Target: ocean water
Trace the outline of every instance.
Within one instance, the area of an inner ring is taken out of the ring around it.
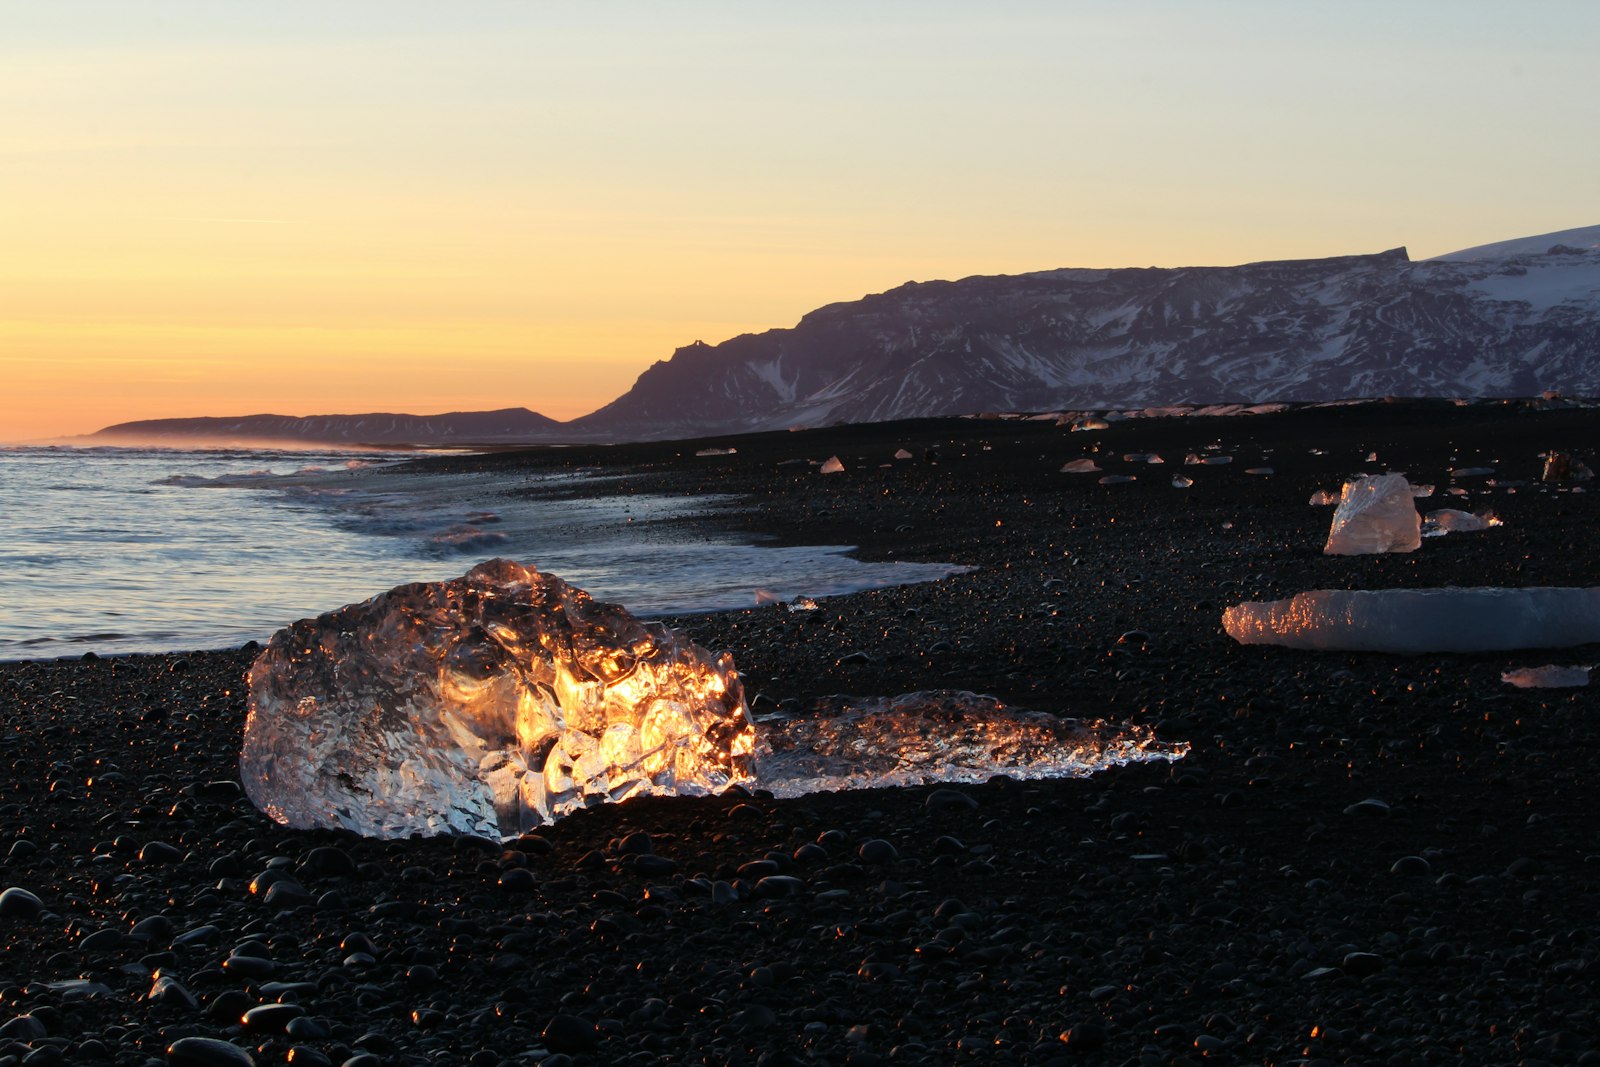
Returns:
[[[696,535],[657,521],[705,510],[719,502],[638,496],[545,502],[516,496],[535,476],[422,474],[393,470],[400,457],[383,453],[20,447],[0,449],[0,660],[230,647],[265,638],[289,622],[361,600],[402,583],[453,577],[486,558],[503,555],[537,567],[647,617],[756,605],[758,589],[781,598],[814,597],[944,577],[960,567],[909,563],[862,563],[846,557],[847,546],[767,547]]]

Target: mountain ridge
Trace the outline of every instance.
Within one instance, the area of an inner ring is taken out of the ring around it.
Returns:
[[[1022,274],[904,283],[887,291],[816,307],[794,325],[684,346],[644,370],[629,390],[593,412],[563,423],[523,408],[474,413],[145,420],[106,428],[93,436],[152,431],[173,439],[203,435],[269,436],[334,443],[483,444],[664,439],[842,423],[1011,411],[1130,408],[1227,403],[1308,402],[1381,396],[1488,397],[1534,396],[1546,390],[1600,396],[1600,225],[1484,245],[1414,262],[1403,247],[1376,253],[1210,267],[1059,268]]]

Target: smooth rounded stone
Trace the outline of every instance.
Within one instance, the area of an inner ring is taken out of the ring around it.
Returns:
[[[35,893],[20,887],[9,887],[0,893],[0,917],[28,920],[38,919],[45,911],[43,901]]]
[[[848,848],[850,839],[842,830],[834,829],[829,829],[821,832],[816,839],[816,843],[831,852],[837,851]]]
[[[1385,962],[1382,956],[1373,953],[1361,952],[1350,952],[1343,958],[1341,966],[1346,973],[1356,976],[1364,976],[1373,974],[1383,969]]]
[[[500,888],[509,892],[516,892],[523,893],[530,892],[537,887],[538,881],[535,875],[527,868],[517,867],[504,872],[499,876],[497,883]]]
[[[558,1014],[549,1021],[539,1036],[544,1044],[555,1053],[580,1053],[594,1050],[599,1045],[599,1033],[594,1024],[571,1014]]]
[[[172,920],[163,915],[147,916],[132,925],[127,936],[132,939],[155,944],[170,944],[176,932],[176,928]]]
[[[328,876],[348,876],[356,873],[356,863],[344,849],[332,846],[318,846],[307,852],[301,868],[317,874]]]
[[[874,865],[882,865],[891,863],[898,858],[899,854],[894,845],[888,841],[880,838],[874,838],[863,842],[857,853],[862,862]]]
[[[201,944],[208,944],[220,939],[222,932],[218,926],[207,924],[181,932],[171,939],[171,944],[176,947],[184,947]]]
[[[282,878],[268,888],[264,898],[264,903],[271,907],[287,910],[312,904],[315,898],[307,889],[298,882],[288,878]]]
[[[736,870],[736,875],[740,878],[749,881],[758,880],[769,875],[775,875],[780,873],[779,865],[775,861],[763,859],[748,862],[739,866]]]
[[[318,1019],[308,1015],[301,1015],[289,1020],[285,1026],[285,1034],[293,1040],[302,1041],[316,1041],[327,1040],[331,1035],[331,1029],[327,1024]]]
[[[617,852],[623,855],[643,855],[654,852],[652,837],[644,831],[636,831],[625,836],[618,845]]]
[[[1365,817],[1375,817],[1388,816],[1391,812],[1390,805],[1378,798],[1368,798],[1343,808],[1343,814],[1348,816]]]
[[[652,853],[634,855],[633,861],[630,865],[632,870],[639,875],[668,875],[676,872],[678,868],[678,863],[670,858]]]
[[[205,1015],[214,1020],[231,1024],[236,1024],[242,1016],[254,1003],[246,993],[240,990],[226,990],[210,998],[205,1007]]]
[[[248,979],[269,978],[277,972],[277,964],[272,960],[260,957],[247,955],[232,955],[222,963],[224,972],[230,976]]]
[[[63,1064],[67,1062],[65,1055],[60,1049],[52,1045],[41,1045],[26,1054],[21,1061],[23,1067],[52,1067],[57,1064]]]
[[[756,898],[770,898],[793,897],[804,894],[806,887],[804,881],[797,877],[785,875],[769,875],[758,880],[752,891]]]
[[[0,1026],[0,1038],[26,1043],[44,1039],[48,1034],[48,1030],[43,1021],[30,1013],[14,1017]]]
[[[175,863],[181,860],[183,856],[182,850],[164,841],[154,840],[144,844],[137,855],[140,863],[153,865],[162,865]]]
[[[1095,1050],[1104,1046],[1107,1038],[1105,1027],[1101,1024],[1093,1021],[1085,1021],[1074,1025],[1060,1035],[1061,1042],[1069,1049],[1075,1052]]]
[[[41,851],[36,841],[24,838],[19,838],[14,841],[7,854],[8,860],[12,862],[20,862],[30,859]]]
[[[1409,877],[1419,877],[1431,874],[1431,866],[1425,858],[1413,855],[1400,858],[1391,866],[1390,873],[1398,876]]]
[[[951,812],[978,809],[979,801],[967,793],[952,789],[937,789],[930,793],[924,802],[924,809],[931,813]]]
[[[114,951],[120,948],[127,939],[122,931],[113,929],[103,929],[87,935],[80,941],[78,946],[82,951],[92,954]]]
[[[375,956],[366,952],[354,952],[344,957],[342,963],[343,967],[360,969],[375,966],[378,962]]]
[[[194,994],[178,981],[167,975],[157,975],[147,996],[148,1000],[170,1007],[189,1009],[198,1008],[198,1001]]]
[[[342,1062],[341,1067],[384,1067],[384,1062],[381,1057],[373,1053],[363,1052],[350,1057]],[[550,1060],[546,1059],[543,1063],[548,1064]]]
[[[369,936],[362,932],[357,931],[347,934],[341,941],[339,947],[342,951],[349,953],[354,952],[360,952],[377,955],[380,950]]]
[[[795,862],[805,864],[813,864],[827,862],[829,852],[820,845],[813,842],[809,842],[802,845],[794,851],[792,858]]]
[[[248,1010],[241,1016],[241,1021],[247,1032],[264,1033],[283,1033],[289,1020],[305,1015],[305,1009],[298,1004],[286,1003],[276,1003],[259,1005]]]
[[[1505,870],[1506,875],[1514,878],[1531,879],[1540,872],[1540,865],[1538,861],[1530,857],[1520,857],[1512,862]]]
[[[323,1052],[313,1047],[302,1045],[294,1045],[286,1052],[286,1062],[294,1067],[332,1067],[332,1060]]]
[[[247,1050],[222,1040],[199,1037],[183,1037],[169,1045],[167,1051],[167,1060],[171,1067],[255,1067],[255,1060]]]

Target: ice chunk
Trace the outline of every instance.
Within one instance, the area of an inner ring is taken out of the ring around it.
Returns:
[[[913,458],[913,454],[909,451],[903,448],[899,448],[894,454],[894,460],[908,460]]]
[[[1061,468],[1061,473],[1085,473],[1096,472],[1102,469],[1091,459],[1084,458],[1070,461]]]
[[[1113,485],[1130,483],[1136,481],[1136,477],[1127,475],[1107,475],[1097,480],[1099,485]]]
[[[1082,432],[1108,429],[1110,425],[1107,421],[1097,418],[1084,418],[1073,422],[1070,428],[1071,432]]]
[[[1479,531],[1503,524],[1490,512],[1480,515],[1456,509],[1441,508],[1427,514],[1424,519],[1421,536],[1428,537],[1443,536],[1450,533]]]
[[[1271,467],[1253,467],[1245,470],[1246,475],[1271,475],[1275,473],[1275,469]]]
[[[1450,587],[1431,589],[1397,589],[1370,591],[1318,590],[1301,593],[1288,600],[1243,603],[1225,608],[1222,621],[1227,633],[1242,644],[1268,644],[1310,649],[1420,653],[1491,651],[1543,647],[1570,647],[1600,640],[1600,587],[1534,587],[1517,589],[1493,587]]]
[[[1591,666],[1567,666],[1547,665],[1542,667],[1520,668],[1501,673],[1502,681],[1518,688],[1555,688],[1588,686],[1590,679]]]
[[[776,717],[760,722],[758,750],[761,786],[784,798],[817,791],[945,782],[981,782],[999,773],[1018,778],[1082,776],[1107,766],[1143,760],[1180,758],[1188,749],[1187,744],[1159,743],[1145,733],[1005,706],[993,697],[958,691],[924,691],[885,699],[823,698],[802,717]]]
[[[1451,475],[1456,478],[1467,477],[1478,477],[1492,475],[1495,473],[1495,468],[1491,466],[1482,466],[1478,467],[1472,467],[1456,468],[1451,470]]]
[[[1347,555],[1413,551],[1420,546],[1420,519],[1406,478],[1399,473],[1379,476],[1365,476],[1344,485],[1324,549],[1325,554]]]
[[[738,676],[728,655],[715,656],[658,623],[646,623],[556,578],[507,560],[492,560],[451,581],[408,585],[279,631],[250,668],[247,720],[240,762],[241,780],[250,799],[273,819],[297,828],[340,827],[378,838],[448,833],[511,835],[588,804],[646,793],[707,793],[752,780],[754,733]]]
[[[722,448],[713,447],[699,450],[695,452],[695,457],[710,457],[732,455],[737,454],[737,448],[732,447]]]
[[[1183,489],[1190,487],[1194,484],[1191,478],[1181,475],[1175,475],[1172,480],[1171,484],[1173,488]]]
[[[845,468],[838,456],[833,456],[821,464],[819,473],[824,474],[838,473],[843,472]]]
[[[1569,454],[1560,452],[1550,452],[1543,457],[1545,461],[1540,480],[1546,483],[1561,483],[1587,481],[1593,478],[1593,472],[1589,467]]]
[[[1324,506],[1337,504],[1339,500],[1339,496],[1325,490],[1318,490],[1311,495],[1308,503],[1312,506]]]

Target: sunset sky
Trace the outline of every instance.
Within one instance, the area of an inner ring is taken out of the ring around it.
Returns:
[[[213,414],[471,410],[522,405],[565,419],[607,403],[678,345],[792,324],[809,309],[917,280],[1077,266],[1174,266],[1373,252],[1403,244],[1418,258],[1496,240],[1600,223],[1600,5],[1583,2],[1021,2],[616,3],[251,0],[0,0],[0,441],[83,433],[123,419]]]

